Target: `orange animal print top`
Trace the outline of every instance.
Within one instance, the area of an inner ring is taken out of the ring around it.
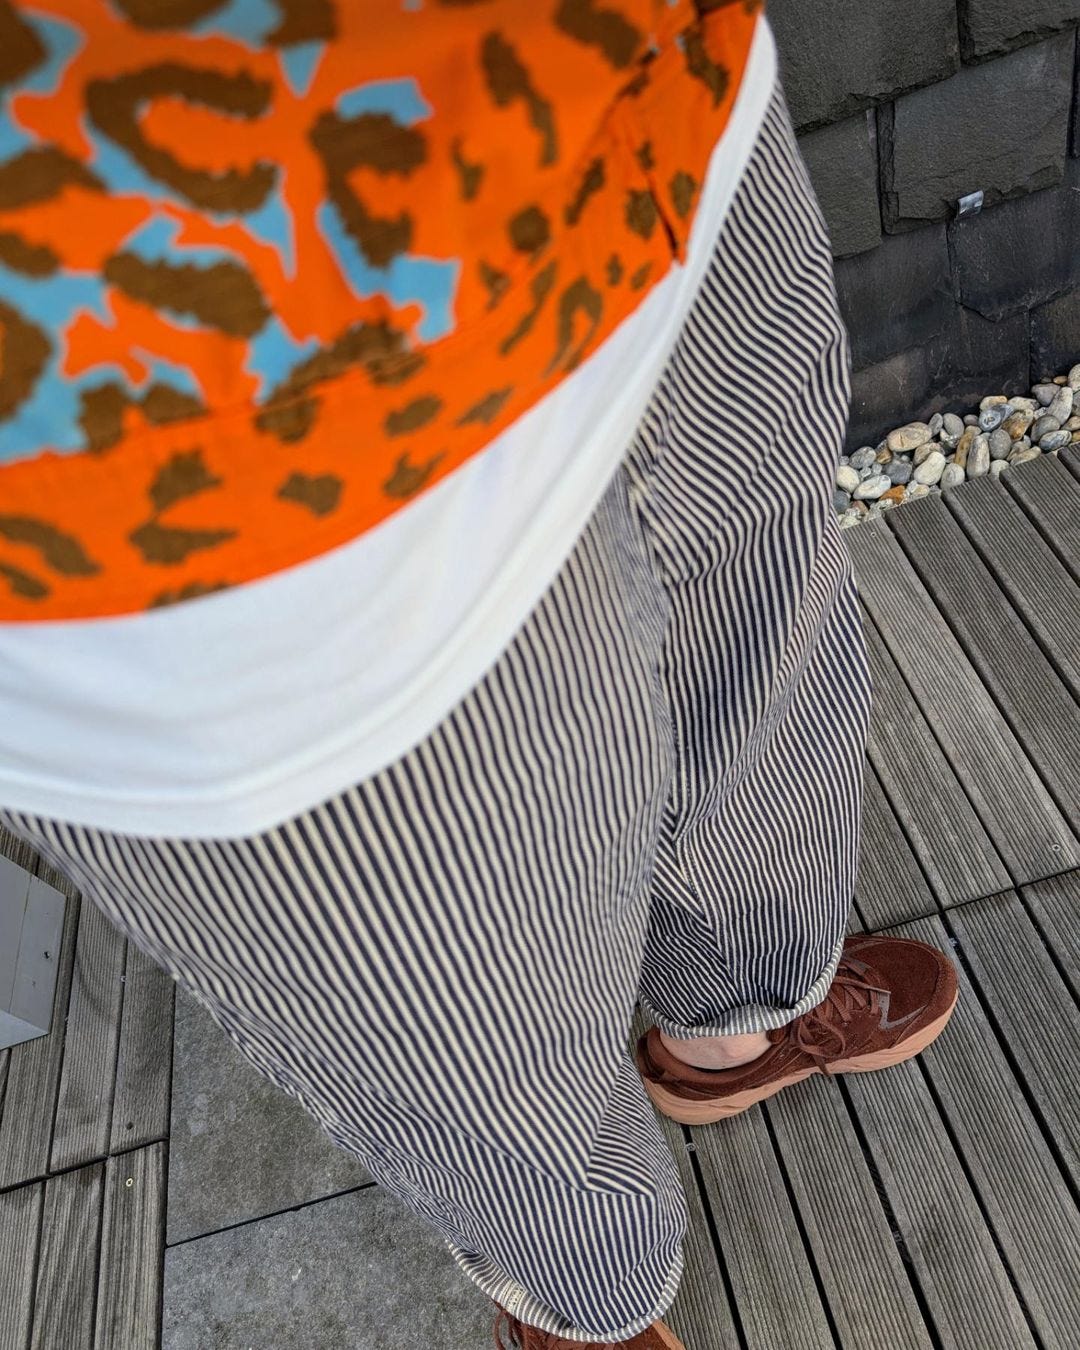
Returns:
[[[586,359],[683,254],[710,154],[728,119],[758,21],[755,0],[127,0],[0,1],[0,620],[110,616],[186,600],[302,562],[359,536],[467,460]]]

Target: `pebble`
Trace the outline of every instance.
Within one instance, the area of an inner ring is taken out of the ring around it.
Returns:
[[[1009,400],[1014,409],[1035,413],[1039,406],[1037,400],[1033,398],[1012,396]]]
[[[905,490],[903,486],[898,485],[891,488],[884,494],[880,500],[884,509],[886,502],[890,507],[899,505],[905,498]]]
[[[851,499],[851,494],[844,491],[836,490],[833,494],[833,506],[839,512],[844,511],[850,503]]]
[[[1080,429],[1080,414],[1075,414],[1065,422],[1062,429],[1073,431]]]
[[[1001,429],[1005,431],[1012,440],[1017,440],[1027,432],[1034,419],[1033,412],[1021,409],[1014,412],[1002,422]]]
[[[927,496],[931,489],[925,484],[914,482],[910,482],[905,490],[905,497],[908,499],[916,499]]]
[[[860,470],[874,464],[876,459],[876,450],[872,447],[862,447],[850,456],[850,466],[855,469]]]
[[[1058,393],[1058,388],[1055,384],[1042,383],[1034,387],[1032,392],[1039,404],[1044,407],[1048,407]]]
[[[876,464],[888,464],[893,458],[893,453],[889,448],[887,443],[882,443],[877,449],[875,457]]]
[[[973,478],[984,476],[988,471],[991,460],[989,442],[989,436],[981,435],[975,439],[968,456],[966,468],[967,476]]]
[[[1013,438],[1004,426],[993,431],[989,437],[989,446],[991,460],[1001,460],[1007,458],[1013,447]]]
[[[944,419],[942,413],[935,413],[931,418],[928,424],[931,438],[936,438],[942,430]]]
[[[1007,463],[1011,466],[1027,462],[1041,455],[1043,451],[1038,447],[1027,447],[1013,454]]]
[[[961,484],[965,478],[965,469],[954,463],[950,463],[945,466],[940,481],[941,489],[946,490]]]
[[[1006,460],[996,460],[991,463],[989,474],[996,479],[1010,466]]]
[[[1006,396],[1002,395],[991,395],[983,398],[979,403],[980,412],[989,408],[1005,404],[1008,400]]]
[[[932,442],[927,442],[916,450],[913,457],[913,464],[916,468],[923,463],[929,456],[935,452],[940,453],[939,447]]]
[[[1080,363],[1072,367],[1068,373],[1067,380],[1068,386],[1075,391],[1080,390]]]
[[[918,482],[928,485],[936,484],[940,478],[947,462],[944,454],[935,449],[928,457],[914,469],[913,478]]]
[[[870,500],[877,499],[892,486],[889,479],[883,474],[875,474],[859,484],[854,493],[855,498],[861,500]]]
[[[965,426],[978,426],[979,420],[978,416],[973,414],[967,414],[963,419]]]
[[[1012,410],[1009,404],[1004,401],[1000,404],[986,408],[979,414],[978,425],[982,431],[988,432],[999,426],[1007,416],[1011,415]]]
[[[860,480],[858,470],[843,463],[837,470],[835,483],[836,488],[850,495],[858,487]]]
[[[1074,394],[1072,388],[1064,387],[1059,391],[1052,403],[1048,406],[1046,415],[1057,419],[1059,423],[1063,423],[1072,415],[1073,409]]]
[[[874,476],[878,473],[878,469],[875,463],[859,469],[859,477],[861,481]]]
[[[894,485],[902,485],[908,483],[912,477],[913,467],[911,461],[904,459],[896,458],[886,466],[884,471],[886,475]]]
[[[1034,442],[1039,442],[1043,436],[1050,432],[1060,429],[1061,425],[1059,420],[1048,415],[1044,415],[1035,422],[1030,432],[1031,438]]]
[[[953,413],[946,413],[943,418],[943,425],[940,434],[940,441],[951,448],[955,446],[964,430],[964,424],[962,419]]]
[[[976,427],[967,427],[961,437],[956,448],[955,460],[961,467],[965,467],[968,454],[973,443],[978,433]]]
[[[1043,451],[1048,452],[1057,450],[1071,443],[1073,433],[1064,429],[1051,432],[1041,438],[1038,443],[1038,448]]]
[[[861,517],[856,513],[846,511],[840,518],[839,524],[841,529],[851,528],[859,523]]]
[[[853,501],[849,509],[858,515],[863,516],[867,514],[869,509],[866,503],[861,501]]]
[[[932,438],[928,424],[921,422],[912,422],[889,433],[886,440],[889,449],[895,453],[901,453],[914,450]]]

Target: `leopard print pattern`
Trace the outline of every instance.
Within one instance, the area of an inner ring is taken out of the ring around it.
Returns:
[[[0,620],[102,617],[191,600],[307,560],[363,534],[467,461],[589,356],[684,254],[709,156],[730,115],[759,14],[752,0],[167,0],[0,0]]]

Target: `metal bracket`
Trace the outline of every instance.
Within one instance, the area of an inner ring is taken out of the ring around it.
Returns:
[[[958,198],[957,207],[957,219],[980,214],[984,200],[984,191],[980,189]]]

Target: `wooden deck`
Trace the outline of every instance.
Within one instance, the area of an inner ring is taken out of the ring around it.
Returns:
[[[860,579],[875,686],[861,870],[851,927],[913,935],[954,952],[963,992],[949,1030],[920,1058],[884,1074],[810,1080],[722,1126],[691,1130],[664,1123],[693,1208],[686,1277],[671,1319],[690,1350],[1074,1350],[1080,1343],[1080,1011],[1080,714],[1080,458],[1073,451],[915,503],[846,533]],[[211,1340],[181,1332],[164,1295],[174,985],[64,886],[69,897],[52,1032],[0,1055],[0,1350],[152,1350],[170,1348],[287,1350],[312,1343],[279,1326],[271,1297],[261,1323],[263,1340],[219,1315]],[[405,1322],[340,1346],[393,1350],[420,1344]],[[485,1344],[448,1315],[426,1347],[448,1350]],[[309,1203],[305,1221],[316,1224],[341,1196]],[[271,1199],[262,1214],[294,1213],[296,1198]],[[0,850],[37,869],[10,839]]]

